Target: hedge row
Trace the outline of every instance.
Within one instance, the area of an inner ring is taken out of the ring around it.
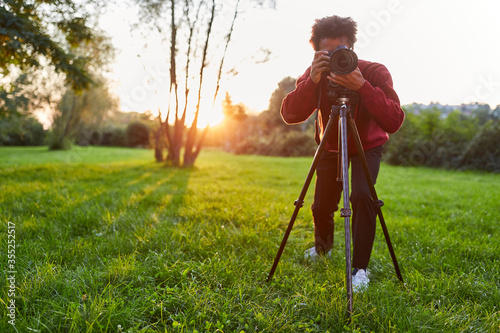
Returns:
[[[500,120],[496,111],[480,109],[455,110],[450,112],[437,107],[426,109],[414,109],[410,106],[405,108],[406,114],[406,119],[399,131],[391,136],[384,153],[384,161],[392,165],[413,166],[424,166],[441,168],[481,170],[500,173]],[[306,130],[284,130],[280,128],[263,135],[256,135],[251,133],[241,140],[236,147],[235,152],[242,154],[253,154],[279,156],[313,156],[317,146],[314,140],[314,131],[310,125]]]
[[[102,128],[94,128],[86,126],[82,126],[78,129],[73,138],[68,139],[67,145],[73,142],[81,146],[96,145],[105,146],[128,147],[142,147],[146,148],[150,146],[150,135],[151,131],[149,125],[139,121],[132,121],[125,127],[116,127],[110,126]],[[0,118],[0,146],[36,146],[51,143],[52,135],[51,131],[45,130],[40,122],[34,118],[27,117]]]
[[[467,114],[457,110],[447,115],[436,109],[423,110],[417,114],[407,112],[405,122],[399,131],[390,138],[384,154],[385,161],[393,165],[416,166],[423,166],[443,168],[483,170],[493,172],[500,172],[500,120],[491,117],[487,119],[481,119],[475,113]]]

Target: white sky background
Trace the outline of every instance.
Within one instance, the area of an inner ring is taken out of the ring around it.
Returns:
[[[243,103],[254,111],[262,111],[267,108],[270,96],[277,87],[277,83],[286,76],[299,77],[312,62],[313,50],[309,42],[311,28],[315,19],[330,15],[351,16],[358,24],[358,42],[354,48],[360,59],[383,63],[392,74],[394,85],[402,104],[439,102],[443,104],[457,104],[475,102],[490,104],[493,108],[500,103],[500,0],[491,0],[278,0],[276,10],[246,9],[238,19],[227,57],[226,70],[235,66],[240,74],[223,80],[219,96],[223,98],[227,90],[235,103]],[[166,109],[164,96],[168,90],[168,59],[164,54],[169,51],[160,46],[143,51],[144,39],[131,37],[128,17],[133,17],[133,10],[118,8],[104,17],[103,26],[113,38],[114,44],[120,51],[114,69],[113,77],[117,82],[116,93],[121,98],[123,111],[156,111],[159,105]],[[272,50],[271,60],[263,64],[253,64],[248,58],[258,54],[261,47]],[[142,53],[142,62],[136,55]]]

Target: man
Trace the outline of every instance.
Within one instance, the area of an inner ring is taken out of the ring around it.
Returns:
[[[318,109],[316,127],[317,141],[322,138],[333,104],[338,102],[328,97],[329,82],[335,83],[357,93],[358,101],[351,109],[360,137],[374,183],[378,174],[384,145],[388,139],[388,133],[395,133],[403,123],[404,113],[400,106],[399,98],[393,88],[392,78],[386,67],[380,64],[361,60],[358,61],[358,68],[346,75],[336,75],[330,69],[328,51],[332,51],[342,45],[352,49],[356,40],[357,24],[349,17],[330,16],[317,20],[313,26],[310,41],[315,51],[313,63],[297,81],[295,90],[288,94],[282,103],[281,114],[286,124],[295,124],[305,121]],[[376,213],[361,162],[358,156],[353,137],[348,137],[348,150],[351,169],[351,192],[350,199],[352,207],[353,261],[353,287],[355,291],[363,290],[369,283],[367,268],[371,253],[376,229]],[[334,125],[316,169],[316,184],[312,209],[315,234],[315,246],[306,251],[305,255],[312,258],[329,253],[333,245],[334,224],[333,217],[338,208],[342,190],[342,183],[336,181],[338,162],[338,126]]]

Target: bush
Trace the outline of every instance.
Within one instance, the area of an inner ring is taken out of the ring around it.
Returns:
[[[58,135],[54,132],[51,132],[51,134],[49,137],[48,141],[48,145],[50,150],[70,150],[73,144],[73,140],[67,137],[66,137],[61,140],[60,139]]]
[[[78,131],[76,135],[76,141],[78,145],[83,146],[93,145],[94,146],[108,146],[123,147],[127,147],[127,143],[126,130],[121,127],[116,127],[110,126],[95,128],[87,126],[82,126]]]
[[[126,133],[126,142],[129,147],[140,147],[145,148],[150,146],[150,130],[149,126],[143,123],[144,122],[134,121],[127,126]]]
[[[284,156],[288,157],[293,156],[312,156],[316,150],[317,146],[316,142],[314,140],[314,135],[308,132],[296,131],[279,131],[269,136],[253,136],[244,140],[237,145],[236,149],[236,153],[241,154],[252,154],[276,156]]]
[[[122,128],[115,128],[112,132],[111,144],[112,146],[125,147],[127,146],[127,142],[126,131]]]
[[[42,125],[37,119],[30,117],[11,117],[0,120],[0,145],[9,146],[37,146],[45,144],[46,130],[44,130]]]
[[[438,109],[434,108],[417,112],[407,112],[405,122],[399,131],[391,137],[386,146],[384,161],[390,164],[408,166],[422,166],[461,169],[472,169],[490,171],[498,171],[500,162],[500,155],[498,145],[499,139],[499,120],[492,117],[488,122],[484,123],[484,112],[474,112],[466,113],[456,110],[447,114]]]
[[[500,172],[500,121],[491,121],[482,127],[482,128],[468,145],[460,160],[462,168],[488,171],[495,172]]]

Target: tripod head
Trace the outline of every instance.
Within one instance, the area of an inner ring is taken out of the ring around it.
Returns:
[[[329,82],[328,86],[329,90],[328,93],[328,97],[338,105],[357,104],[358,100],[358,96],[357,92],[348,89],[338,84],[333,83]]]

